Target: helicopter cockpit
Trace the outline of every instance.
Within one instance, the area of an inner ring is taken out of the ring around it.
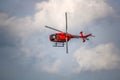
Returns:
[[[54,34],[50,35],[50,39],[51,41],[55,41],[56,40],[56,36],[57,35]]]

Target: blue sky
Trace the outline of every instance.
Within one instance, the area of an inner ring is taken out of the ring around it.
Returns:
[[[120,58],[120,45],[119,40],[120,42],[119,34],[120,26],[119,28],[120,22],[120,8],[119,10],[120,1],[108,0],[64,0],[18,0],[1,0],[0,3],[0,80],[55,80],[53,79],[60,80],[116,80],[120,80],[120,61],[119,56]],[[68,31],[72,34],[79,35],[79,32],[82,31],[87,34],[88,33],[92,33],[97,37],[93,38],[90,38],[90,40],[83,44],[81,39],[74,39],[69,42],[69,54],[65,54],[65,48],[55,48],[51,46],[55,44],[49,41],[49,35],[55,32],[44,27],[46,25],[53,26],[53,27],[65,31],[65,25],[64,14],[67,10],[68,14],[68,26],[69,24]]]

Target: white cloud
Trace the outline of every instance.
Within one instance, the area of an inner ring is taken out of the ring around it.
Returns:
[[[95,20],[106,16],[113,13],[114,12],[112,8],[105,2],[105,0],[72,0],[50,0],[48,1],[44,1],[36,4],[36,13],[32,16],[28,16],[20,18],[13,16],[15,17],[8,17],[8,15],[3,13],[0,14],[0,24],[8,27],[11,32],[16,33],[20,36],[25,36],[26,34],[29,35],[31,33],[41,29],[42,28],[46,25],[50,25],[51,26],[56,27],[63,30],[65,29],[65,19],[64,14],[67,10],[68,13],[68,16],[69,28],[75,29],[79,28],[84,28],[84,26],[89,24],[91,22]]]
[[[50,0],[47,2],[45,2],[37,4],[37,9],[38,11],[35,16],[36,23],[42,22],[41,21],[47,25],[48,23],[48,25],[57,26],[60,28],[64,29],[65,23],[64,18],[65,20],[64,15],[64,14],[67,10],[68,14],[69,27],[80,28],[84,28],[83,26],[87,25],[91,22],[97,19],[102,18],[113,13],[114,12],[112,8],[112,7],[109,6],[105,1],[106,0],[56,0],[58,1],[54,0]]]
[[[62,64],[61,60],[56,60],[53,64],[49,65],[48,64],[43,66],[42,65],[42,70],[46,71],[50,73],[58,73],[60,70],[60,68]]]
[[[91,22],[97,19],[102,18],[113,13],[114,12],[112,8],[104,1],[106,0],[49,0],[49,1],[36,4],[36,13],[32,16],[28,16],[23,18],[13,17],[8,17],[8,15],[6,14],[0,14],[0,26],[1,24],[3,28],[4,26],[8,31],[10,33],[18,38],[22,40],[20,48],[24,54],[25,53],[26,53],[25,56],[29,56],[24,58],[28,58],[35,57],[37,61],[35,63],[34,67],[38,66],[42,67],[40,70],[42,69],[47,72],[54,73],[58,72],[59,73],[61,69],[64,70],[71,70],[69,69],[76,70],[75,68],[75,67],[78,69],[93,70],[103,69],[112,68],[117,64],[119,59],[118,58],[117,56],[113,54],[114,49],[113,45],[110,44],[106,45],[101,45],[97,47],[92,49],[88,49],[84,47],[79,49],[75,54],[75,57],[74,57],[79,65],[77,68],[76,66],[74,67],[70,64],[74,64],[74,61],[72,61],[73,59],[66,60],[68,57],[65,56],[61,58],[59,57],[53,61],[49,62],[46,62],[43,65],[39,60],[39,58],[43,58],[49,55],[50,52],[53,51],[47,48],[49,43],[45,42],[45,39],[49,39],[46,36],[47,34],[48,36],[47,31],[45,32],[43,31],[43,27],[46,25],[54,26],[60,29],[64,30],[65,27],[64,14],[67,10],[68,14],[69,28],[71,27],[73,30],[73,28],[77,29],[84,28],[83,25],[87,25]],[[68,62],[70,65],[65,64],[68,61]],[[44,36],[47,38],[44,39],[43,35],[46,35]],[[64,63],[63,60],[65,60],[67,61]],[[49,57],[47,57],[47,60],[49,60]],[[60,55],[65,55],[64,53]],[[39,34],[38,31],[41,31]],[[56,54],[53,55],[58,55],[56,52]],[[36,34],[36,35],[34,34],[35,32]],[[49,65],[48,63],[49,63],[51,64]],[[70,68],[70,69],[67,68],[71,67]],[[104,50],[105,52],[102,51]],[[58,53],[62,53],[60,52],[59,52]]]
[[[94,48],[89,48],[83,47],[77,50],[75,54],[75,56],[76,60],[79,65],[78,69],[76,70],[88,70],[92,71],[105,69],[106,70],[115,68],[120,66],[119,52],[120,52],[117,48],[118,47],[116,47],[112,44],[103,44],[99,45]]]
[[[39,63],[36,63],[34,66],[34,68],[38,71],[44,71],[50,73],[64,75],[70,75],[76,73],[80,73],[82,71],[92,71],[105,70],[109,70],[119,68],[120,64],[119,54],[120,50],[113,44],[111,43],[107,43],[109,44],[101,44],[97,46],[96,46],[93,48],[88,48],[84,46],[83,48],[83,46],[77,50],[74,54],[67,55],[68,57],[63,56],[66,58],[66,59],[63,58],[63,59],[59,57],[55,57],[56,54],[54,54],[55,59],[52,58],[53,55],[51,53],[51,57],[43,59],[43,62]],[[69,60],[65,60],[67,59],[68,59]],[[64,53],[63,55],[65,55]],[[51,61],[52,60],[54,61]],[[49,62],[46,62],[47,61]]]

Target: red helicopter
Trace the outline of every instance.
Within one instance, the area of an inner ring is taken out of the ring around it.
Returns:
[[[73,38],[82,38],[83,42],[85,42],[85,41],[90,39],[87,37],[91,37],[89,36],[95,37],[91,34],[86,34],[88,35],[83,34],[82,30],[80,33],[80,35],[73,35],[68,33],[67,31],[68,27],[67,22],[67,13],[65,13],[66,25],[66,32],[61,31],[57,29],[53,28],[49,26],[45,26],[45,27],[53,30],[58,31],[58,33],[52,34],[49,36],[50,41],[55,42],[54,48],[55,47],[64,47],[64,43],[66,43],[66,53],[68,53],[68,41],[69,41]],[[62,43],[62,46],[59,46],[58,43]]]

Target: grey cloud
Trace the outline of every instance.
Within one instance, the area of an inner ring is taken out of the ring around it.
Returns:
[[[24,17],[28,15],[32,15],[35,14],[35,8],[34,10],[36,3],[46,1],[48,0],[11,0],[13,1],[7,0],[1,0],[0,3],[0,12],[8,13],[11,17],[12,16]]]
[[[73,14],[74,10],[75,9],[71,10],[73,3],[71,2],[75,1],[66,0],[72,5],[70,5],[63,0],[61,4],[59,4],[59,1],[54,3],[54,0],[49,0],[49,2],[41,3],[37,4],[36,7],[38,9],[44,8],[43,9],[39,11],[39,10],[33,15],[26,18],[22,17],[22,18],[17,17],[13,14],[14,17],[8,17],[1,18],[0,22],[0,31],[1,29],[0,36],[0,45],[1,43],[0,50],[0,65],[1,63],[0,69],[1,79],[22,80],[20,79],[27,80],[25,79],[34,80],[49,80],[47,79],[67,80],[65,79],[71,80],[75,79],[77,80],[82,79],[91,80],[95,79],[99,80],[100,79],[96,78],[93,77],[98,76],[100,78],[103,76],[105,77],[101,79],[106,80],[106,76],[110,77],[111,80],[116,79],[116,78],[114,74],[120,73],[119,69],[114,69],[118,71],[119,72],[110,70],[103,72],[99,71],[98,74],[95,74],[97,71],[90,73],[87,71],[79,72],[80,67],[77,61],[75,60],[78,58],[73,57],[74,53],[79,47],[83,47],[83,45],[87,46],[87,48],[91,49],[91,47],[95,49],[98,45],[110,42],[119,42],[119,38],[115,35],[119,34],[119,18],[116,18],[112,19],[111,15],[114,15],[111,10],[111,7],[106,3],[102,0],[100,4],[106,5],[106,7],[99,11],[104,11],[99,14],[99,12],[94,12],[94,10],[87,11],[90,7],[86,6],[85,9],[86,13],[84,13],[84,11],[83,6],[82,6],[77,9],[76,8],[75,14]],[[52,45],[53,45],[49,40],[49,34],[53,33],[55,33],[50,30],[45,29],[43,25],[51,25],[60,26],[59,29],[64,29],[64,13],[66,9],[63,8],[68,7],[67,10],[69,10],[70,8],[69,18],[71,18],[70,23],[68,24],[73,25],[72,23],[79,24],[76,26],[70,26],[69,29],[71,32],[76,33],[77,31],[77,35],[81,29],[82,28],[86,28],[90,26],[90,27],[89,31],[94,33],[96,37],[85,43],[84,42],[83,44],[81,40],[72,40],[69,44],[69,49],[70,53],[66,56],[65,49],[66,48],[53,48]],[[26,13],[22,13],[21,10],[14,14],[20,15],[26,15]],[[79,20],[81,20],[85,22],[84,26],[80,26]],[[86,1],[90,1],[91,0],[87,0],[84,2],[83,0],[84,5],[87,5]],[[96,10],[102,9],[97,6],[95,9]],[[27,12],[32,11],[34,12],[34,10],[30,9],[29,8]],[[98,14],[97,17],[96,17],[92,14]],[[82,56],[82,58],[86,59],[86,56]],[[16,9],[9,10],[13,11],[12,10],[16,12]],[[80,14],[82,13],[77,11],[83,11],[82,15]],[[114,27],[112,26],[118,26],[116,27],[112,28]],[[105,76],[103,75],[101,75],[105,73]],[[119,78],[119,75],[116,76]],[[86,52],[86,48],[85,46],[85,50]],[[83,66],[84,68],[87,66]],[[9,1],[8,3],[5,4],[9,4]],[[26,0],[25,5],[27,1]],[[80,6],[79,3],[78,6]],[[20,5],[21,6],[22,2]],[[53,5],[56,4],[55,6]],[[81,8],[80,10],[78,9]],[[57,10],[60,9],[59,11]],[[74,71],[77,70],[79,71]],[[8,15],[9,16],[9,12]]]

